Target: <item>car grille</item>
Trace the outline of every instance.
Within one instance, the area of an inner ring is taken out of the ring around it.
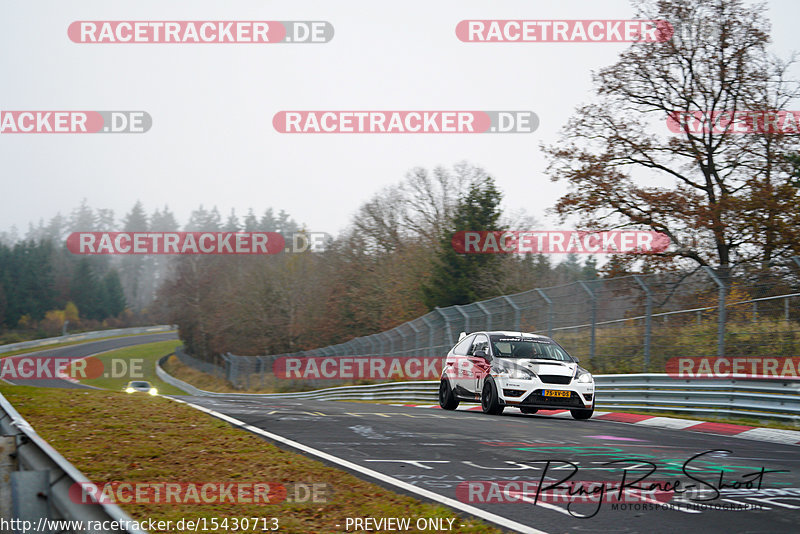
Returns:
[[[536,390],[525,398],[519,405],[552,405],[560,407],[578,407],[583,408],[584,404],[578,393],[572,392],[570,398],[543,396],[543,390]]]
[[[571,382],[572,378],[571,376],[555,375],[541,375],[537,375],[543,383],[552,384],[568,385]]]

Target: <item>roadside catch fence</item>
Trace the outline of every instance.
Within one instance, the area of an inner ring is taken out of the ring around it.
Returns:
[[[680,356],[800,356],[800,257],[793,257],[787,262],[767,269],[743,268],[723,278],[709,267],[687,271],[584,280],[558,286],[533,289],[469,304],[438,308],[418,318],[381,333],[355,338],[343,343],[295,353],[261,356],[220,355],[214,362],[200,360],[180,351],[175,352],[184,364],[226,379],[237,388],[269,387],[285,391],[346,383],[341,380],[276,380],[272,374],[272,364],[279,357],[341,357],[345,356],[444,357],[462,331],[505,330],[540,333],[552,337],[582,361],[581,365],[595,373],[664,373],[667,359]]]

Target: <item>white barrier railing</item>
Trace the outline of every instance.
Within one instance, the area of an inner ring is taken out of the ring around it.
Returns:
[[[105,525],[105,530],[92,529],[92,532],[109,533],[146,534],[146,531],[123,527],[133,526],[134,521],[115,504],[100,504],[96,502],[76,502],[71,498],[70,489],[74,484],[91,483],[84,475],[34,431],[30,424],[20,415],[4,396],[0,393],[0,434],[12,437],[14,444],[13,455],[7,455],[15,460],[15,468],[10,470],[8,478],[0,477],[0,486],[6,485],[0,493],[10,496],[14,509],[25,509],[28,515],[10,519],[25,520],[81,521],[85,525],[90,521],[95,525]],[[38,501],[36,509],[31,509],[31,501]],[[68,528],[62,532],[85,532]]]
[[[665,374],[626,374],[622,375],[596,375],[596,410],[621,409],[668,412],[701,413],[708,415],[783,419],[800,423],[800,380],[784,379],[761,380],[741,379],[674,379]],[[157,364],[158,377],[194,396],[219,396],[245,398],[286,398],[324,400],[372,400],[438,403],[438,381],[419,381],[393,382],[371,385],[343,386],[303,392],[281,393],[225,393],[204,391],[171,376]]]
[[[36,348],[68,342],[100,339],[117,336],[167,332],[175,329],[175,326],[167,325],[159,325],[157,326],[137,327],[117,329],[71,334],[64,336],[27,341],[3,345],[0,345],[0,354],[17,350],[32,348]]]

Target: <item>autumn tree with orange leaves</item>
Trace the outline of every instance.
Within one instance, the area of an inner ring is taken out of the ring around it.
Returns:
[[[634,2],[638,18],[668,20],[674,29],[671,39],[660,43],[635,43],[622,53],[618,62],[593,74],[596,96],[593,102],[576,110],[557,143],[543,148],[549,159],[548,173],[552,180],[568,184],[569,192],[560,198],[554,210],[564,219],[576,215],[585,228],[633,227],[666,233],[674,244],[666,253],[646,259],[649,268],[671,269],[691,265],[710,266],[725,280],[736,266],[754,263],[764,268],[800,252],[800,187],[791,161],[798,148],[798,133],[772,127],[754,127],[754,133],[735,133],[733,125],[718,124],[700,128],[678,117],[724,118],[723,112],[771,113],[797,108],[798,82],[786,78],[791,61],[782,61],[769,54],[770,28],[762,5],[751,6],[740,0],[651,0]]]

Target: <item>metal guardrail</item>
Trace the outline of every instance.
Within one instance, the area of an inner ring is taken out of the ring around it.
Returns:
[[[320,389],[311,391],[276,393],[231,393],[213,392],[200,389],[186,382],[169,375],[161,366],[169,356],[165,356],[159,360],[156,366],[156,374],[162,380],[194,396],[220,396],[238,398],[284,398],[326,400],[395,400],[400,401],[437,402],[438,388],[438,381],[421,381],[393,382],[371,385],[343,386]]]
[[[94,525],[106,525],[106,530],[63,530],[62,532],[82,532],[146,534],[146,531],[129,528],[110,529],[114,526],[133,526],[134,521],[116,505],[108,504],[74,502],[70,497],[70,488],[76,483],[91,483],[84,475],[35,432],[31,426],[16,410],[4,396],[0,393],[0,434],[12,437],[15,446],[11,458],[15,458],[16,468],[10,471],[9,481],[0,480],[0,487],[10,482],[10,493],[7,486],[0,493],[11,494],[13,517],[32,520],[36,523],[41,518],[57,521],[82,521],[85,526],[89,520]]]
[[[31,348],[35,348],[67,342],[97,339],[101,339],[115,336],[165,332],[175,329],[177,327],[170,325],[157,325],[159,326],[137,327],[107,330],[80,333],[63,336],[21,342],[3,345],[0,345],[0,354],[17,350]]]
[[[800,425],[800,380],[777,379],[767,380],[745,379],[675,379],[666,374],[624,374],[620,375],[595,375],[597,401],[596,410],[639,410],[669,412],[700,413],[713,416],[732,416],[789,420]],[[220,396],[244,398],[287,398],[325,400],[393,400],[403,402],[422,402],[432,404],[438,403],[438,381],[418,381],[394,382],[372,385],[342,386],[303,392],[262,394],[256,393],[224,393],[204,391],[171,376],[158,365],[157,372],[161,379],[195,396]]]
[[[618,409],[698,413],[714,416],[729,416],[780,419],[800,424],[800,379],[672,379],[666,374],[629,374],[625,375],[595,375],[598,402],[597,409]]]

